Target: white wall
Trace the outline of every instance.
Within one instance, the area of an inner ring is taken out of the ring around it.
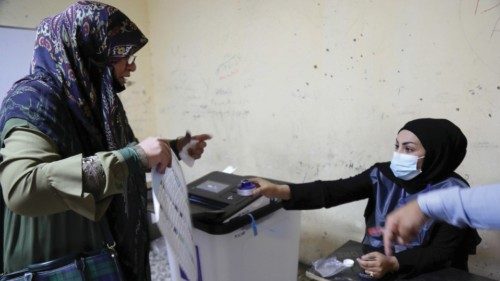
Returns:
[[[499,117],[500,75],[500,32],[494,31],[500,14],[500,6],[490,10],[498,1],[303,1],[299,0],[245,1],[216,0],[210,1],[150,0],[150,9],[154,83],[159,132],[180,135],[187,128],[194,132],[211,132],[214,136],[203,160],[187,173],[190,180],[228,165],[236,165],[238,174],[252,174],[296,182],[347,177],[358,173],[376,162],[390,160],[396,132],[406,121],[421,117],[438,117],[450,119],[462,128],[469,140],[468,156],[458,171],[474,185],[499,181],[500,133]],[[301,254],[302,261],[310,261],[328,253],[349,239],[362,239],[364,201],[326,210],[303,212]],[[500,279],[500,235],[496,232],[481,232],[485,239],[471,267],[474,272]]]
[[[0,44],[0,54],[9,54],[8,60],[3,59],[1,65],[3,69],[8,69],[8,71],[4,71],[0,77],[0,103],[14,83],[22,77],[29,71],[30,63],[33,53],[33,43],[36,33],[34,29],[16,28],[0,26],[0,40],[3,44]]]
[[[421,117],[441,117],[450,119],[462,128],[469,140],[468,155],[458,171],[474,185],[499,182],[500,134],[500,78],[499,28],[500,7],[493,8],[499,1],[412,0],[406,1],[355,1],[302,1],[298,0],[248,1],[214,0],[209,1],[177,0],[119,1],[106,1],[118,7],[133,19],[151,40],[138,59],[138,70],[133,77],[133,85],[122,95],[131,123],[140,138],[154,133],[171,137],[183,134],[187,128],[195,133],[208,131],[214,135],[202,160],[186,172],[188,179],[192,180],[212,170],[219,170],[230,164],[236,166],[238,174],[252,174],[296,182],[347,177],[360,172],[374,163],[390,159],[396,132],[406,121]],[[349,239],[360,240],[363,232],[363,201],[327,210],[303,212],[301,249],[301,260],[310,261],[328,253]],[[37,0],[2,0],[0,4],[0,25],[34,27],[42,17],[62,10],[70,1]],[[484,241],[470,265],[473,272],[500,280],[500,236],[498,232],[481,232]]]

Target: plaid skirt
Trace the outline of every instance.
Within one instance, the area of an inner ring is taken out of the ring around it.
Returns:
[[[32,265],[22,270],[1,276],[0,281],[12,280],[13,281],[77,281],[120,281],[124,280],[121,273],[116,255],[112,252],[107,250],[103,250],[94,255],[84,255],[80,257],[67,257],[47,262]]]

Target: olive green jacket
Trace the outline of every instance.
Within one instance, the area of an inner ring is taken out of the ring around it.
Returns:
[[[21,119],[12,119],[7,122],[1,137],[3,146],[0,150],[2,160],[0,164],[0,182],[6,206],[4,220],[3,254],[4,260],[4,272],[12,272],[23,268],[30,264],[58,258],[69,254],[95,250],[101,248],[103,239],[99,228],[95,221],[102,217],[110,203],[112,195],[121,193],[129,173],[127,161],[138,161],[133,148],[126,148],[115,151],[96,153],[107,178],[98,198],[93,194],[86,192],[82,184],[82,157],[81,153],[62,160],[53,141],[28,122]]]

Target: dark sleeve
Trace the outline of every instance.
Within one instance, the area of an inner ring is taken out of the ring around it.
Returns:
[[[404,278],[409,278],[422,273],[442,268],[450,265],[453,260],[463,259],[467,260],[467,254],[460,250],[463,245],[467,230],[463,229],[444,223],[438,222],[433,227],[430,238],[429,243],[423,246],[418,247],[406,250],[395,254],[400,266],[399,273],[402,274]],[[455,255],[466,255],[461,258]]]
[[[175,139],[174,140],[170,140],[169,143],[170,148],[172,149],[175,154],[177,158],[177,159],[181,160],[180,159],[179,153],[180,153],[177,148],[177,141],[179,140]]]
[[[371,168],[362,173],[349,178],[330,181],[317,181],[309,183],[299,184],[290,184],[291,199],[282,201],[284,209],[294,210],[318,209],[323,207],[327,208],[367,198],[373,195],[373,186],[370,177]]]

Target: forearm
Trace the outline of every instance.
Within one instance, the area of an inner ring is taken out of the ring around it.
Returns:
[[[92,156],[83,158],[81,154],[76,155],[62,159],[46,136],[39,132],[25,128],[16,128],[4,141],[5,146],[1,150],[3,160],[0,165],[0,177],[4,198],[8,207],[15,212],[22,215],[33,216],[45,215],[72,210],[90,219],[96,219],[103,214],[109,203],[109,196],[121,193],[128,176],[128,168],[129,162],[136,163],[141,161],[138,153],[131,147],[112,152],[99,152]]]
[[[103,175],[104,179],[96,182],[104,184],[95,187],[100,191],[91,193],[89,188],[84,188],[83,179],[86,175],[82,170],[82,155],[77,155],[48,163],[41,163],[37,165],[19,160],[11,163],[1,169],[0,175],[4,198],[8,207],[15,212],[23,215],[32,216],[47,215],[72,210],[92,219],[98,218],[107,206],[107,202],[102,200],[112,195],[122,192],[122,187],[128,173],[125,162],[111,153],[100,153],[96,157],[102,159],[107,166]]]
[[[315,209],[325,207],[327,208],[367,198],[373,194],[372,185],[369,176],[370,169],[360,174],[346,179],[342,179],[331,181],[319,181],[301,184],[290,184],[291,199],[282,202],[285,209]]]
[[[284,200],[283,205],[285,209],[299,209],[301,210],[325,208],[336,206],[348,202],[352,201],[352,198],[347,195],[347,191],[349,187],[345,187],[340,184],[335,184],[331,182],[317,181],[315,182],[300,184],[290,184],[290,200]]]
[[[468,225],[475,228],[486,229],[500,229],[500,205],[498,201],[500,197],[500,185],[491,185],[487,186],[472,188],[460,188],[456,187],[430,193],[419,195],[417,201],[423,213],[432,218],[444,221],[457,226],[463,227]]]
[[[99,152],[92,156],[82,158],[82,163],[81,167],[82,173],[82,183],[83,193],[91,193],[96,201],[100,200],[115,194],[122,192],[122,188],[128,176],[129,162],[140,162],[139,166],[146,170],[147,168],[147,159],[140,147],[136,146],[132,147],[127,147],[116,151],[108,152]]]

